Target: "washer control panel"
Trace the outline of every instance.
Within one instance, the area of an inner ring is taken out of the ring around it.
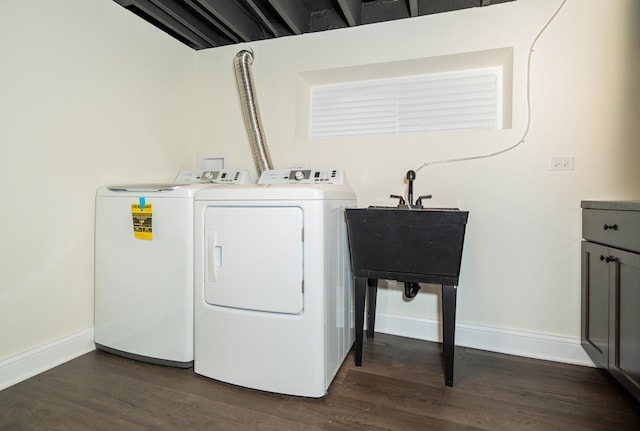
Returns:
[[[263,172],[258,180],[258,184],[329,184],[344,185],[344,171],[340,169],[310,169],[302,168],[300,169],[284,169],[268,170]]]
[[[177,183],[183,184],[202,183],[225,184],[250,184],[248,172],[243,170],[217,169],[219,170],[184,170],[179,173],[175,181]]]

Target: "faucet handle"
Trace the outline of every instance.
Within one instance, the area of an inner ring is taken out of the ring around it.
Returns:
[[[416,207],[422,208],[422,199],[428,199],[432,198],[432,195],[430,194],[428,195],[423,195],[418,197],[415,204]]]
[[[431,199],[432,197],[432,195],[430,193],[429,195],[425,195],[419,196],[416,202],[417,205],[421,205],[422,201],[422,199]]]
[[[398,207],[405,206],[406,204],[405,200],[402,196],[398,195],[393,195],[393,194],[389,196],[392,198],[399,199]]]

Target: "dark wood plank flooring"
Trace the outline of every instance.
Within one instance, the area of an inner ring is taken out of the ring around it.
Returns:
[[[141,363],[97,351],[92,352],[0,392],[0,430],[8,430],[310,430],[543,430],[547,431],[596,430],[640,430],[640,406],[604,372],[596,369],[536,360],[457,347],[454,387],[445,387],[440,344],[381,334],[376,334],[375,340],[365,340],[363,367],[355,367],[350,353],[324,399],[307,399],[260,392],[222,383],[194,374],[192,370],[183,370]]]

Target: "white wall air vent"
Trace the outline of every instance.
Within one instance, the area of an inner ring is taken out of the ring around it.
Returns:
[[[482,130],[502,128],[502,67],[490,67],[477,69],[374,80],[315,86],[311,88],[310,138],[318,138],[369,135],[418,133],[447,130]]]

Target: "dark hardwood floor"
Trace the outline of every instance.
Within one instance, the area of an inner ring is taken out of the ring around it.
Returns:
[[[307,399],[260,392],[225,384],[196,375],[191,369],[183,370],[141,363],[97,351],[92,352],[0,392],[0,430],[7,430],[386,430],[562,430],[640,430],[640,407],[606,374],[596,369],[517,357],[457,347],[454,387],[445,387],[439,344],[376,333],[375,340],[365,340],[363,366],[359,368],[353,365],[353,351],[348,356],[325,397],[321,399]]]

